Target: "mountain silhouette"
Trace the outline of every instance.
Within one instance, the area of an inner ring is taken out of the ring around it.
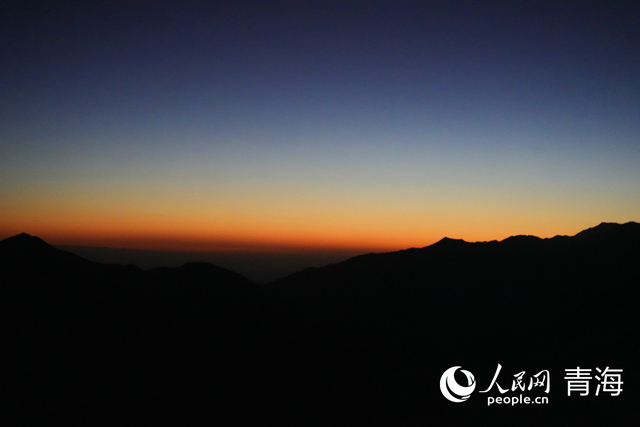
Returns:
[[[252,282],[238,274],[213,265],[193,263],[170,269],[161,268],[143,271],[134,266],[107,265],[91,262],[47,244],[37,237],[22,234],[0,242],[0,276],[2,309],[7,335],[3,343],[6,349],[3,359],[4,367],[13,380],[12,395],[6,402],[15,410],[15,419],[21,424],[38,424],[55,419],[85,424],[100,419],[113,423],[134,420],[146,423],[163,423],[170,419],[189,421],[189,413],[215,413],[214,407],[226,408],[228,416],[262,382],[260,365],[266,361],[255,356],[278,340],[266,341],[270,334],[264,325],[277,325],[270,318],[278,306]],[[240,385],[246,382],[254,384],[247,389]]]
[[[625,422],[638,417],[637,331],[640,321],[637,309],[640,281],[640,223],[604,223],[575,235],[543,239],[533,236],[515,236],[499,241],[473,243],[447,238],[424,248],[358,256],[337,264],[305,269],[261,287],[238,274],[207,263],[189,263],[177,268],[160,268],[143,271],[135,266],[97,264],[55,248],[25,233],[0,242],[0,277],[4,323],[7,334],[3,364],[13,391],[7,402],[18,422],[27,424],[56,419],[78,423],[138,421],[146,424],[208,421],[228,424],[276,422],[287,425],[400,425],[510,424]],[[488,386],[499,362],[503,368],[497,383],[508,389],[515,375],[524,370],[528,376],[546,369],[552,374],[549,405],[487,406],[486,396],[478,392]],[[568,396],[565,368],[623,368],[623,392],[615,398],[610,395]],[[454,365],[472,371],[479,386],[466,403],[448,403],[439,390],[440,375]]]

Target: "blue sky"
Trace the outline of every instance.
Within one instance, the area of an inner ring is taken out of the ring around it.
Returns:
[[[142,2],[135,5],[72,1],[2,6],[0,86],[0,190],[1,238],[24,231],[61,243],[126,247],[178,249],[197,240],[200,248],[259,246],[326,247],[388,250],[427,245],[445,236],[470,240],[502,239],[514,234],[572,234],[603,221],[637,221],[640,215],[640,7],[634,2],[191,2]]]

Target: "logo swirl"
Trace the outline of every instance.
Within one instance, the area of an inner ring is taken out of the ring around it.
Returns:
[[[461,366],[455,366],[446,370],[441,377],[440,384],[441,391],[445,398],[453,402],[458,403],[466,401],[474,390],[476,386],[475,378],[468,370],[460,370],[466,376],[468,384],[467,386],[462,386],[458,384],[454,376],[455,373]]]

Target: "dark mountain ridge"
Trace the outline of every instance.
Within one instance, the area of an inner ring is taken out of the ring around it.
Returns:
[[[423,367],[422,358],[428,355],[429,364],[439,366],[434,372],[438,373],[455,364],[478,366],[473,372],[494,369],[499,361],[505,366],[546,364],[561,372],[572,364],[617,364],[631,367],[639,355],[634,342],[640,322],[637,310],[640,281],[640,225],[633,222],[621,225],[605,223],[571,237],[562,236],[546,239],[529,236],[516,236],[500,241],[471,243],[446,238],[431,246],[392,253],[363,255],[335,265],[300,272],[272,283],[271,287],[294,305],[322,343],[313,350],[320,360],[340,360],[339,349],[349,348],[362,359],[358,364],[338,362],[331,368],[360,379],[343,385],[345,399],[361,390],[375,388],[367,373],[374,372],[388,376],[383,390],[412,390],[407,395],[423,396],[426,401],[440,399],[439,392],[427,393],[407,378],[405,384],[398,378],[397,364],[413,367],[412,375],[429,384],[436,384],[439,377]],[[567,401],[568,413],[580,420],[585,401]],[[614,412],[609,417],[622,417],[624,411]],[[322,382],[322,374],[309,381]],[[485,414],[478,407],[480,419]]]
[[[10,375],[13,393],[6,402],[23,425],[57,419],[85,424],[100,419],[112,424],[128,421],[165,423],[204,420],[228,423],[277,421],[282,424],[348,425],[376,422],[391,425],[444,425],[475,422],[586,422],[598,419],[621,422],[638,415],[638,353],[635,343],[640,319],[637,309],[640,281],[640,225],[633,222],[620,225],[604,223],[571,237],[514,236],[504,240],[472,243],[446,238],[425,248],[358,256],[338,264],[306,269],[261,287],[238,274],[203,262],[143,271],[136,267],[95,263],[54,248],[37,238],[24,234],[0,241],[0,296],[6,329],[4,367]],[[486,387],[499,362],[504,366],[503,387],[518,370],[553,372],[553,406],[488,409],[482,395],[475,394],[462,406],[447,402],[438,389],[439,377],[448,367],[460,365],[472,371],[481,387]],[[625,391],[617,398],[566,397],[563,369],[579,366],[624,368]]]

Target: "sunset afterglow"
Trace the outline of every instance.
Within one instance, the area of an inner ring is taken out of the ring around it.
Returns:
[[[91,7],[72,2],[66,6],[3,12],[0,138],[0,240],[25,231],[55,244],[181,251],[260,251],[323,250],[386,251],[428,246],[446,236],[471,241],[499,240],[515,234],[571,235],[600,223],[636,221],[640,218],[640,54],[640,29],[626,8],[575,4],[548,8],[505,5],[505,10],[489,10],[481,2],[455,6],[444,3],[365,2],[350,6],[281,2],[243,7],[195,2],[177,8],[149,5]]]

